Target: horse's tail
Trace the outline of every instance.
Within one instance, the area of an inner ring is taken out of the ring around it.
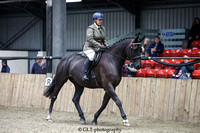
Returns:
[[[55,77],[54,77],[52,82],[48,88],[44,91],[43,95],[47,97],[52,98],[53,94],[54,95],[53,93],[55,93],[56,97],[58,93],[55,92],[59,92],[59,91],[65,82],[67,82],[68,78],[67,74],[68,75],[67,69],[69,62],[73,59],[73,55],[75,55],[75,53],[73,53],[71,54],[66,56],[62,58],[58,65],[56,70],[56,74]]]
[[[44,91],[43,95],[47,97],[51,97],[52,92],[53,93],[55,86],[55,76],[52,82],[48,88]]]

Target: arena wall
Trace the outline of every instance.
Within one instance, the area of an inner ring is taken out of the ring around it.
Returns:
[[[116,89],[117,93],[122,102],[125,111],[128,116],[140,117],[149,118],[155,118],[165,120],[172,120],[184,122],[196,123],[200,122],[200,80],[187,80],[165,79],[143,78],[122,78],[120,85]],[[34,108],[41,108],[48,109],[50,101],[51,100],[41,95],[45,89],[45,75],[19,74],[6,74],[0,73],[0,105],[7,106],[23,107]],[[80,103],[84,112],[89,113],[95,113],[99,108],[102,102],[104,90],[98,89],[94,90],[86,89],[85,90],[81,98]],[[61,111],[73,112],[77,112],[73,103],[72,104],[72,99],[74,91],[73,83],[69,82],[64,85],[58,96],[58,98],[54,105],[54,110]],[[109,104],[103,113],[106,115],[120,115],[117,107],[113,101],[111,100]]]

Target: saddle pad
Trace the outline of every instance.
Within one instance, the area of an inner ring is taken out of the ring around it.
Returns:
[[[84,57],[86,57],[86,54],[82,51],[77,54],[80,55]]]

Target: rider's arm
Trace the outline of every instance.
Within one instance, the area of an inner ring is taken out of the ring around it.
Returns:
[[[108,46],[108,43],[106,33],[105,27],[102,26],[104,33],[105,31],[104,43],[105,46]]]
[[[104,45],[107,46],[108,46],[108,44],[107,37],[105,35],[104,41]]]

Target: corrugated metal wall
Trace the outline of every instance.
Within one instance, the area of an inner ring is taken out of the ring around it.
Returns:
[[[75,13],[71,13],[67,15],[67,38],[65,46],[66,49],[69,50],[81,49],[83,44],[84,44],[86,37],[86,31],[87,27],[93,23],[92,16],[94,12],[89,12],[91,13],[81,13],[77,14]],[[126,34],[134,30],[135,25],[134,21],[135,19],[134,15],[132,15],[129,13],[125,11],[116,11],[112,12],[103,12],[104,16],[105,20],[104,18],[103,24],[106,28],[107,34],[108,39],[114,38],[121,35]]]
[[[190,30],[194,17],[199,16],[200,18],[200,7],[186,7],[184,8],[166,8],[152,9],[154,8],[148,9],[142,9],[141,14],[141,29],[156,29],[189,28]],[[88,12],[68,12],[67,16],[66,37],[66,41],[65,45],[63,49],[72,50],[81,49],[85,41],[86,37],[86,30],[89,25],[93,23],[92,18],[93,10]],[[105,18],[103,25],[106,27],[108,39],[111,39],[121,35],[126,34],[134,30],[135,30],[135,16],[122,9],[118,10],[115,9],[111,10],[103,12]],[[43,42],[43,29],[42,22],[41,20],[38,22],[22,36],[13,43],[9,48],[12,49],[18,49],[25,50],[29,49],[36,50],[42,50]],[[8,39],[18,32],[19,30],[33,19],[33,16],[21,16],[16,17],[8,17],[0,18],[0,41],[5,43]]]
[[[66,28],[67,26],[66,32],[67,30],[67,39],[65,45],[65,49],[73,49],[73,50],[77,49],[81,49],[81,47],[84,42],[85,38],[85,34],[86,34],[85,32],[89,22],[89,15],[87,14],[70,14],[68,15],[67,16],[67,24]]]
[[[28,50],[42,50],[43,45],[43,35],[42,20],[41,20],[38,22],[31,28],[16,40],[9,46],[9,49],[13,49]],[[15,16],[13,17],[8,17],[0,18],[0,41],[4,43],[5,43],[11,38],[25,26],[35,18],[31,16],[23,16],[19,17]]]
[[[193,21],[195,17],[200,17],[200,7],[188,7],[184,8],[177,8],[159,9],[152,9],[142,10],[141,13],[141,29],[162,29],[185,28],[190,29]]]
[[[84,44],[86,37],[86,30],[89,25],[93,23],[92,16],[94,12],[85,13],[71,13],[67,14],[67,24],[66,28],[67,34],[65,46],[65,49],[72,50],[81,49],[83,44]],[[111,11],[103,12],[105,17],[103,24],[106,27],[108,39],[114,38],[121,35],[126,34],[134,30],[135,25],[134,21],[135,17],[129,13],[125,11],[121,10],[122,11]],[[11,45],[10,45],[9,49],[32,50],[42,50],[43,42],[43,29],[42,22],[41,20],[38,22],[24,34],[19,38]],[[35,17],[29,16],[23,16],[21,17],[10,17],[0,18],[0,41],[4,43],[7,41],[27,24]]]

